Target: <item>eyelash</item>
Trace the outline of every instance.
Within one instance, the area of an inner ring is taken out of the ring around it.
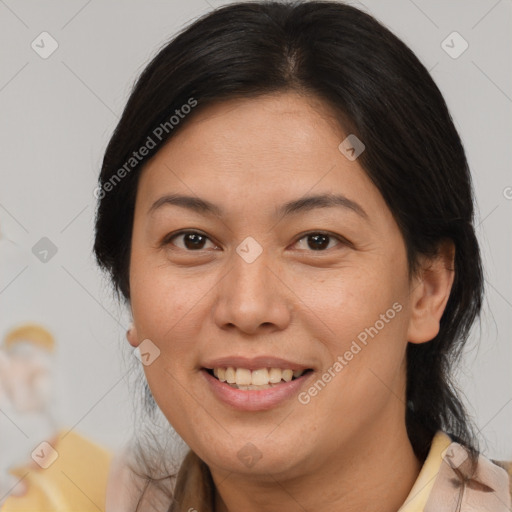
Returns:
[[[294,245],[311,235],[322,235],[338,241],[340,246],[352,246],[351,242],[339,235],[325,231],[310,231],[305,233],[301,233],[298,239],[292,244]],[[166,236],[162,242],[162,247],[173,243],[171,241],[180,236],[190,234],[196,234],[202,236],[214,243],[207,235],[200,231],[192,230],[183,230]],[[188,252],[200,252],[206,249],[190,250],[177,247],[179,249]],[[326,252],[333,248],[328,249],[323,249],[316,251],[310,250],[306,252],[313,252],[317,253],[322,252]]]

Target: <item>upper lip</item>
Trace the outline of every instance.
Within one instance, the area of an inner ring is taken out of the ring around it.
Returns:
[[[255,370],[263,368],[275,368],[297,370],[306,370],[312,367],[301,363],[270,356],[263,355],[257,357],[227,356],[206,361],[202,366],[208,369],[233,367],[236,368],[242,368],[251,370]]]

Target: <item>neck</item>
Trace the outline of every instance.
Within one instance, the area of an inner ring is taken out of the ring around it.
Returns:
[[[264,475],[257,479],[251,476],[231,474],[227,477],[212,471],[212,475],[216,489],[216,502],[215,511],[220,512],[269,512],[277,510],[297,511],[312,510],[319,512],[354,512],[362,510],[366,512],[396,512],[406,499],[421,469],[421,463],[416,457],[409,441],[403,419],[404,415],[399,417],[403,420],[385,428],[380,421],[374,422],[363,436],[359,431],[355,440],[351,441],[315,466],[304,463],[308,470],[299,476],[287,479],[280,475]]]

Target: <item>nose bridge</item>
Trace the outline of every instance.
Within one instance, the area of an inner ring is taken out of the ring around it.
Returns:
[[[247,250],[242,244],[237,248],[236,254],[233,255],[233,265],[231,286],[234,286],[233,292],[238,295],[248,295],[255,294],[255,298],[265,299],[265,292],[270,290],[268,281],[273,274],[270,270],[271,262],[267,251],[255,256],[254,250],[250,246]]]
[[[232,259],[232,267],[231,276],[229,280],[230,290],[230,294],[240,300],[250,300],[254,303],[258,301],[266,304],[271,296],[270,289],[274,288],[270,282],[271,278],[275,278],[269,268],[272,264],[268,250],[264,251],[262,246],[253,239],[246,239],[237,247]]]
[[[219,327],[231,324],[247,332],[253,332],[263,325],[272,324],[276,327],[282,329],[289,321],[289,314],[290,310],[284,290],[285,286],[280,281],[277,276],[278,272],[268,253],[257,247],[254,240],[246,240],[239,245],[231,257],[230,270],[220,285],[218,303],[215,312],[215,319]]]

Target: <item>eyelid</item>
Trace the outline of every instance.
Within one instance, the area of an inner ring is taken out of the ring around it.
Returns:
[[[295,241],[291,244],[293,245],[297,244],[301,240],[309,235],[324,235],[335,239],[343,246],[348,246],[352,248],[355,246],[350,241],[341,235],[329,231],[321,230],[310,230],[297,234]],[[200,230],[194,229],[184,229],[169,234],[164,237],[160,245],[163,246],[170,244],[172,239],[185,234],[198,234],[206,238],[210,241],[217,247],[220,245],[208,235]],[[316,251],[311,250],[306,252],[318,253],[330,251],[328,250]],[[190,251],[184,250],[187,252],[199,252],[205,249],[199,249],[196,251]]]
[[[200,230],[191,228],[192,229],[184,229],[173,232],[168,234],[164,237],[159,245],[163,247],[170,244],[172,239],[182,235],[189,234],[197,234],[202,236],[206,238],[210,241],[216,246],[220,245],[216,241],[212,239],[213,238]],[[190,252],[200,252],[201,250],[194,251],[187,251]]]
[[[341,235],[329,231],[323,230],[311,230],[298,234],[295,241],[292,245],[294,245],[304,238],[309,235],[316,235],[316,234],[328,236],[337,240],[342,246],[346,246],[354,248],[354,244]],[[319,253],[324,252],[328,252],[331,250],[329,249],[321,251],[315,251],[311,250],[306,252]]]

